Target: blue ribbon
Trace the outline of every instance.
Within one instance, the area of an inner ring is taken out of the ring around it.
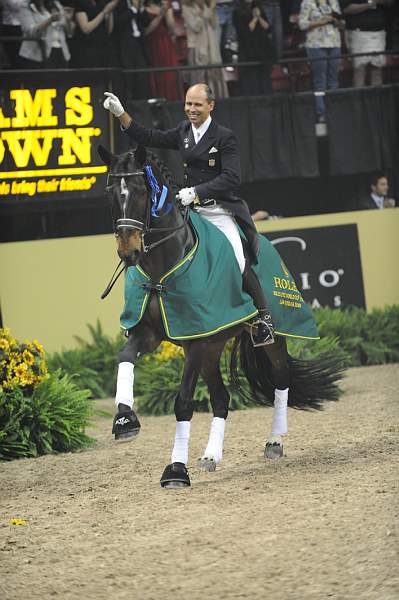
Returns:
[[[153,173],[151,166],[147,165],[144,168],[147,178],[148,183],[151,189],[151,215],[156,218],[160,217],[159,212],[163,207],[168,194],[168,189],[164,184],[162,187],[162,192],[160,188],[157,180]],[[165,215],[169,213],[172,207],[172,203],[170,201],[166,206],[166,210],[164,214]]]

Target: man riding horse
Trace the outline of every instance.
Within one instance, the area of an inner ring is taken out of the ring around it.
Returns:
[[[148,147],[178,150],[183,158],[185,187],[178,192],[177,196],[183,206],[189,206],[214,225],[226,236],[233,248],[243,279],[243,288],[252,298],[259,314],[250,322],[254,327],[253,341],[256,346],[272,344],[274,340],[274,326],[263,291],[257,276],[250,265],[257,262],[259,244],[256,229],[245,201],[234,195],[234,190],[240,182],[240,164],[237,140],[232,131],[216,123],[210,115],[215,105],[215,98],[208,85],[201,83],[189,88],[186,95],[185,108],[187,119],[178,124],[175,128],[164,131],[144,127],[136,123],[124,109],[119,99],[108,91],[103,106],[119,119],[123,131],[138,144]],[[237,223],[244,233],[248,242],[247,259],[245,255]]]

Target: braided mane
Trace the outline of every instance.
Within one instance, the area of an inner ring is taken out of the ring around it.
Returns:
[[[169,189],[172,196],[174,198],[179,188],[177,184],[174,180],[172,175],[169,170],[163,162],[152,152],[147,150],[147,162],[153,163],[158,169],[165,183]]]

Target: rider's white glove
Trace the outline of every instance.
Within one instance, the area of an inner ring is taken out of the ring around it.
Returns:
[[[184,188],[180,190],[177,194],[177,197],[180,201],[183,206],[187,206],[194,202],[197,198],[197,195],[194,187],[190,187],[192,188]]]
[[[103,104],[104,108],[108,110],[117,117],[120,117],[125,111],[120,101],[117,96],[109,92],[105,92],[104,95],[108,97],[105,99]]]

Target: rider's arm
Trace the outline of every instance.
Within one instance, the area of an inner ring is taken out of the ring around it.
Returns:
[[[213,179],[195,186],[196,193],[200,200],[208,198],[214,198],[226,196],[226,192],[232,191],[240,184],[241,178],[241,173],[237,139],[233,133],[229,132],[221,141],[219,148],[221,164],[220,174]]]
[[[179,132],[179,127],[164,131],[157,129],[147,128],[138,124],[126,113],[125,113],[129,118],[128,120],[122,119],[123,115],[119,118],[122,128],[129,137],[137,143],[146,147],[172,149],[178,150]]]
[[[172,149],[179,150],[179,126],[173,129],[164,131],[157,129],[147,128],[137,124],[134,120],[124,108],[121,102],[117,96],[110,92],[103,93],[106,97],[103,104],[105,109],[110,111],[115,117],[119,119],[122,129],[132,139],[137,143],[148,147]]]

